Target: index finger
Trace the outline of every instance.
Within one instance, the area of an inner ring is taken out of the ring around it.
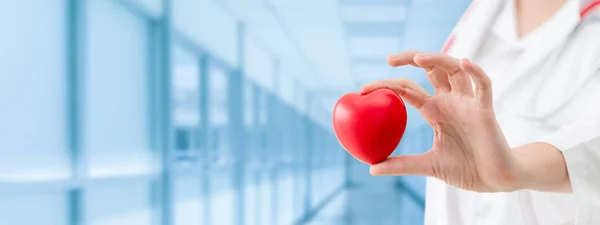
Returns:
[[[452,75],[458,73],[461,69],[460,64],[460,60],[446,54],[438,53],[419,53],[415,55],[414,61],[419,67],[428,68],[434,67],[442,70]]]
[[[408,65],[419,66],[414,62],[414,58],[416,54],[420,53],[420,51],[414,50],[408,50],[396,54],[392,54],[387,57],[387,61],[390,66],[395,67],[403,66]]]

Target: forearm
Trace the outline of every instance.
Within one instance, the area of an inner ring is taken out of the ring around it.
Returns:
[[[567,193],[572,191],[568,173],[564,158],[561,151],[550,144],[542,143],[533,143],[522,146],[513,149],[518,163],[521,169],[519,173],[518,185],[519,189],[526,189],[549,192],[560,192]]]

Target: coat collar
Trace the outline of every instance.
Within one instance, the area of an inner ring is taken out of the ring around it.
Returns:
[[[580,22],[580,10],[585,7],[588,0],[569,0],[565,4],[543,27],[545,34],[552,34],[528,44],[527,48],[512,71],[512,73],[504,79],[498,79],[494,80],[494,102],[500,99],[515,86],[514,84],[532,72],[532,69],[539,67],[541,62],[550,55],[552,51],[561,46],[564,42],[574,30]],[[467,58],[472,59],[480,48],[483,41],[490,32],[490,28],[504,5],[505,1],[514,1],[512,0],[488,0],[474,2],[469,17],[464,20],[457,29],[454,45],[449,54],[459,58]]]

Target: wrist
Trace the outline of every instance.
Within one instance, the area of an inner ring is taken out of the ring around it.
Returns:
[[[548,144],[542,143],[532,143],[515,148],[511,151],[515,159],[515,179],[512,185],[513,191],[525,189],[552,192],[570,192],[571,188],[568,173],[562,152],[556,148]]]
[[[500,182],[502,184],[497,192],[511,192],[526,189],[530,189],[530,185],[533,179],[532,175],[528,172],[523,160],[522,155],[518,154],[518,152],[511,148],[512,157],[513,159],[510,166],[506,170]]]
[[[531,177],[527,174],[525,170],[521,169],[518,165],[513,170],[512,172],[506,173],[508,174],[502,183],[503,183],[502,188],[496,192],[512,192],[527,189],[531,180]]]
[[[517,191],[519,190],[530,189],[530,185],[533,178],[530,173],[528,173],[524,166],[519,162],[521,161],[517,159],[516,162],[517,160],[515,167],[515,178],[510,186],[509,192],[510,191]]]

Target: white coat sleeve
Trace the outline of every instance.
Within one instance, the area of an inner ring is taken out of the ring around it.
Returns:
[[[600,67],[587,85],[593,85],[587,89],[584,97],[588,103],[581,107],[581,115],[571,123],[561,128],[557,131],[547,136],[538,141],[547,143],[559,149],[563,153],[570,180],[573,193],[578,206],[578,224],[597,224],[600,220]]]

